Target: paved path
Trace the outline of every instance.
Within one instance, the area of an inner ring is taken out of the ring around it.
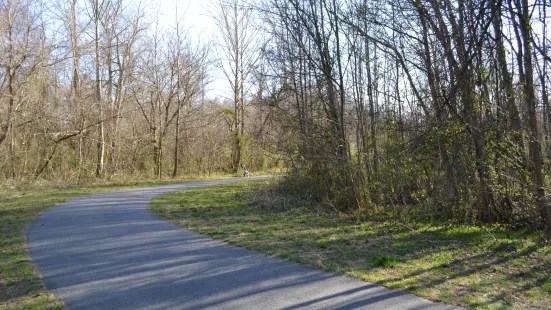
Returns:
[[[233,179],[189,183],[120,191],[82,196],[50,209],[38,217],[31,225],[28,232],[28,244],[32,258],[43,275],[46,286],[62,299],[68,309],[307,309],[353,309],[357,308],[376,309],[453,309],[453,307],[431,302],[415,296],[358,280],[329,273],[231,246],[188,231],[153,216],[146,208],[152,197],[174,190],[229,183],[244,180],[237,178]]]

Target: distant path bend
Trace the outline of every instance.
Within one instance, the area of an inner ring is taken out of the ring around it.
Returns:
[[[170,191],[259,179],[253,177],[185,183],[81,196],[46,211],[31,224],[28,231],[28,246],[33,260],[42,274],[47,288],[60,297],[68,309],[308,309],[357,309],[453,309],[454,307],[428,301],[422,298],[348,277],[336,275],[225,244],[175,226],[152,215],[146,208],[153,197]]]

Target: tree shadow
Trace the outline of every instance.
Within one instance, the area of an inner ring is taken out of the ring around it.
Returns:
[[[407,309],[446,308],[448,307],[398,291],[394,291],[358,280],[340,276],[229,245],[185,230],[157,218],[147,211],[147,205],[151,197],[179,187],[168,186],[161,189],[157,188],[84,196],[46,211],[34,221],[28,231],[29,249],[34,262],[42,273],[46,286],[62,299],[69,308],[115,308],[119,309],[168,308],[200,309],[207,308],[239,309],[246,308],[358,308],[363,307]]]

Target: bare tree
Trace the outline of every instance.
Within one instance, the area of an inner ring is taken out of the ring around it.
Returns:
[[[234,108],[232,133],[234,141],[232,157],[232,169],[236,173],[241,164],[244,128],[245,101],[247,82],[259,55],[255,49],[257,40],[259,40],[258,33],[254,31],[253,18],[253,12],[251,8],[247,7],[244,1],[240,0],[229,0],[231,1],[220,0],[212,10],[213,18],[220,31],[221,42],[218,46],[224,56],[219,59],[220,67],[228,82],[232,91]]]
[[[27,82],[26,77],[30,76],[33,72],[43,61],[45,56],[39,42],[41,42],[41,35],[36,16],[30,11],[31,1],[15,0],[4,1],[0,7],[0,34],[2,38],[0,45],[0,70],[3,72],[0,75],[0,87],[3,91],[0,97],[2,103],[1,107],[2,111],[0,118],[0,146],[4,143],[10,132],[14,130],[14,119],[22,103],[20,100],[22,86]]]

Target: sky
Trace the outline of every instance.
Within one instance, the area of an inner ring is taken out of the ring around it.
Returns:
[[[176,17],[176,13],[183,18],[183,22],[189,30],[194,39],[205,39],[214,34],[216,27],[211,17],[208,8],[212,5],[210,0],[199,1],[195,0],[158,0],[161,19],[161,23],[164,23],[169,26],[174,24]]]
[[[206,43],[216,39],[217,28],[208,9],[214,4],[211,0],[205,0],[201,1],[195,0],[157,0],[159,4],[159,14],[162,27],[174,27],[176,19],[176,10],[178,15],[182,17],[182,21],[192,38],[192,42],[197,43]],[[227,81],[224,79],[223,74],[219,69],[213,68],[210,77],[212,82],[209,85],[209,89],[206,96],[211,99],[218,98],[223,101],[231,92]]]

